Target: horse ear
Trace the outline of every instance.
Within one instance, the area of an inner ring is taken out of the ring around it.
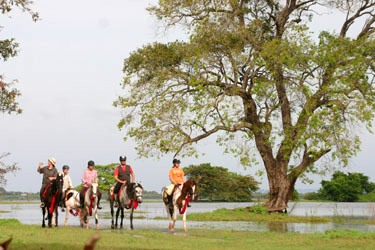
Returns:
[[[6,241],[0,244],[1,249],[5,249],[4,250],[8,249],[8,247],[10,244],[12,240],[12,238],[11,238]]]

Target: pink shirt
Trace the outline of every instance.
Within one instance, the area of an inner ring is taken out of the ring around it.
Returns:
[[[92,170],[86,169],[83,174],[82,180],[83,186],[88,187],[90,186],[93,181],[97,178],[98,178],[98,175],[96,170]],[[86,185],[85,183],[86,181]]]

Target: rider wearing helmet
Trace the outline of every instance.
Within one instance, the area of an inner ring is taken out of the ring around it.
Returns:
[[[80,192],[80,200],[82,210],[84,207],[84,199],[85,193],[91,185],[91,183],[97,180],[98,180],[98,174],[96,170],[94,168],[95,164],[94,161],[90,160],[88,163],[87,169],[84,171],[82,179],[82,188]],[[100,205],[101,193],[98,188],[97,192],[98,194],[98,200],[97,207],[98,209],[102,209],[102,207]]]
[[[66,192],[73,188],[73,186],[71,178],[69,175],[69,171],[70,167],[68,165],[64,165],[62,168],[62,172],[60,174],[63,178],[63,184],[61,202],[61,206],[63,213],[65,210]]]
[[[169,171],[169,178],[171,182],[172,183],[168,186],[166,191],[167,197],[164,197],[164,201],[166,204],[170,202],[171,201],[173,192],[176,186],[179,186],[183,184],[185,180],[184,176],[184,172],[182,168],[180,168],[180,163],[182,162],[178,159],[173,159],[172,164],[173,162],[173,165],[171,169]]]
[[[114,172],[114,178],[117,182],[114,189],[114,207],[118,207],[118,201],[117,203],[118,198],[117,195],[122,185],[125,184],[130,183],[135,181],[135,176],[133,170],[131,166],[126,164],[126,156],[123,155],[119,157],[120,165],[117,166]]]

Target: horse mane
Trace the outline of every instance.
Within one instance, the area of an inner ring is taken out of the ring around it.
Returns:
[[[192,186],[196,185],[196,183],[194,179],[190,179],[186,181],[183,185],[181,192],[182,195],[186,196],[186,195],[190,188],[191,190]]]
[[[133,182],[125,184],[127,185],[126,191],[127,193],[127,195],[129,198],[132,197],[132,194],[135,188],[135,187],[139,186],[143,191],[143,188],[141,184],[137,182]]]

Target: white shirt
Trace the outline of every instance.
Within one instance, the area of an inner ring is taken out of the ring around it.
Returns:
[[[69,187],[72,188],[73,188],[73,186],[71,178],[67,173],[66,175],[62,172],[61,171],[60,176],[63,176],[63,192],[65,192]]]

